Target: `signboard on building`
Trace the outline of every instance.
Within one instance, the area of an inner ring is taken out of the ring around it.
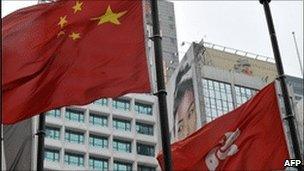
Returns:
[[[243,55],[243,56],[236,53],[238,51],[235,51],[231,53],[224,50],[220,50],[212,48],[207,47],[203,59],[203,65],[213,66],[214,67],[235,72],[236,73],[241,73],[252,76],[261,78],[264,82],[269,83],[276,79],[277,73],[275,63],[264,60],[257,59],[248,57]]]
[[[203,53],[203,47],[197,44],[192,46],[191,46],[180,63],[180,64],[171,77],[171,78],[167,85],[168,94],[167,98],[168,104],[169,122],[171,134],[171,137],[174,141],[182,139],[188,136],[192,133],[197,130],[198,125],[201,111],[200,109],[201,107],[200,103],[198,85],[202,83],[198,82],[201,80],[199,75],[200,71],[198,72],[199,68],[197,60],[199,60],[200,55],[197,53]]]

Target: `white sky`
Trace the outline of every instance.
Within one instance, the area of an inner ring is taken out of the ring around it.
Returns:
[[[271,44],[263,8],[263,6],[257,1],[191,1],[172,0],[175,6],[177,37],[179,45],[180,55],[187,50],[187,46],[181,47],[181,42],[185,42],[200,41],[203,37],[205,41],[225,46],[250,52],[271,57],[273,56]],[[296,32],[296,37],[302,62],[303,64],[303,1],[271,1],[270,5],[283,63],[286,74],[295,76],[302,77],[295,48],[292,35],[292,31]],[[2,17],[15,10],[23,7],[36,4],[37,0],[1,0],[2,10]]]

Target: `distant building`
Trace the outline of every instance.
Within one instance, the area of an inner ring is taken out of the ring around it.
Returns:
[[[303,99],[304,94],[303,89],[304,91],[303,82],[303,78],[300,78],[286,75],[286,80],[289,85],[292,89],[292,93],[294,94],[296,102],[301,101],[301,99]]]
[[[158,1],[159,7],[159,15],[160,27],[162,39],[163,58],[164,68],[164,72],[166,81],[169,80],[172,74],[178,65],[179,63],[178,53],[177,42],[176,26],[175,21],[174,6],[173,2],[170,2],[166,0],[160,0],[162,1]],[[151,4],[151,0],[145,0],[146,20],[147,23],[152,34],[152,24]],[[151,34],[150,34],[151,37],[153,35]]]
[[[167,85],[168,93],[168,100],[169,124],[171,135],[171,141],[177,141],[183,139],[207,123],[228,112],[233,110],[248,100],[263,87],[276,79],[277,75],[276,67],[274,61],[270,58],[250,53],[205,42],[201,42],[200,44],[196,43],[192,44],[169,81]],[[302,115],[297,117],[298,128],[300,129],[301,143],[303,147],[303,130],[303,110],[304,109],[296,110],[303,107],[303,79],[288,76],[287,81],[291,86],[290,91],[295,103],[294,107],[296,115]]]
[[[303,89],[303,80],[304,79],[291,76],[286,76],[286,78],[287,82],[290,87],[290,90],[293,101],[292,101],[293,106],[296,110],[295,111],[294,110],[296,119],[298,132],[299,132],[298,136],[300,140],[300,145],[302,149],[301,152],[302,152],[302,156],[304,159],[304,149],[303,151],[304,145],[304,137],[303,139],[304,134],[303,132],[304,128],[303,115],[304,115],[303,110],[303,98],[304,94]]]

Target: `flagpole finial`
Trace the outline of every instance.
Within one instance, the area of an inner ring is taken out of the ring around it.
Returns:
[[[262,5],[264,2],[265,1],[269,3],[270,3],[271,0],[259,0],[259,1]]]

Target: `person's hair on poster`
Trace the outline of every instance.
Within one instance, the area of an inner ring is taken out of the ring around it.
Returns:
[[[174,100],[173,112],[174,120],[173,127],[174,137],[178,140],[185,138],[196,130],[196,117],[195,102],[193,86],[192,75],[192,70],[190,65],[186,64],[184,67],[180,68],[180,69],[176,77],[175,83]]]

